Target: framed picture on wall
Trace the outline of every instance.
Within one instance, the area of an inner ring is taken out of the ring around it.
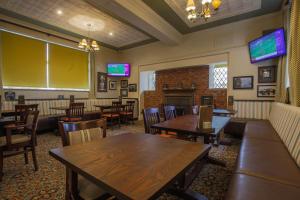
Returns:
[[[128,88],[128,80],[121,80],[121,88]]]
[[[276,93],[276,85],[257,85],[257,97],[275,97]]]
[[[129,84],[128,88],[129,90],[129,92],[137,92],[137,84]]]
[[[128,89],[121,89],[120,92],[120,96],[123,97],[128,97]]]
[[[109,81],[109,90],[117,90],[117,81]]]
[[[107,92],[107,73],[99,72],[97,74],[97,91],[100,92]]]
[[[238,77],[233,77],[233,89],[253,89],[253,76],[240,76]]]
[[[8,91],[4,93],[5,99],[7,101],[11,101],[15,100],[16,96],[15,92],[9,91]]]
[[[277,74],[276,72],[277,66],[266,66],[262,67],[258,67],[258,83],[275,83],[276,81]]]

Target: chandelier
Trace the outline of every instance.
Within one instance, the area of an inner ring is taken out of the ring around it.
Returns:
[[[98,43],[97,42],[97,41],[91,39],[90,37],[90,33],[92,25],[91,24],[87,24],[88,28],[88,38],[84,38],[79,42],[78,47],[85,50],[90,52],[90,51],[94,52],[95,51],[99,51],[100,49],[100,47]]]
[[[188,16],[187,17],[190,21],[195,22],[198,17],[204,18],[205,22],[206,21],[214,14],[211,8],[212,7],[214,11],[217,11],[219,8],[222,2],[221,0],[200,0],[202,4],[201,12],[199,12],[196,10],[196,6],[194,0],[188,0],[187,2],[186,11],[188,12]]]

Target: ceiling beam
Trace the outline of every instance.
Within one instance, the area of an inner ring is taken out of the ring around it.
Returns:
[[[174,45],[180,43],[182,36],[180,33],[161,17],[156,13],[141,0],[100,0],[102,1],[96,0],[84,0],[96,8],[111,15],[119,20],[130,24],[134,27],[143,31],[149,34],[155,38],[167,44]]]

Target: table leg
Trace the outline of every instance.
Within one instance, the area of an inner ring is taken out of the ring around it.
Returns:
[[[66,168],[66,190],[65,199],[68,200],[75,200],[79,199],[78,188],[78,174],[70,169],[68,168]]]

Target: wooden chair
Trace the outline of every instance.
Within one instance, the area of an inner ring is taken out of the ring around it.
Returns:
[[[75,145],[102,139],[106,137],[106,118],[101,118],[103,119],[89,121],[71,122],[59,122],[59,130],[61,135],[62,141],[63,146]],[[67,188],[76,178],[78,183],[77,186],[76,191],[71,191],[70,190],[71,194],[65,194],[69,196],[74,193],[78,195],[72,199],[104,199],[112,197],[102,189],[97,186],[91,182],[87,180],[81,176],[75,177],[70,175],[69,171],[67,169],[67,179],[66,177],[67,184]]]
[[[84,115],[84,103],[70,103],[70,105],[69,109],[66,110],[66,117],[62,117],[61,120],[61,121],[68,122],[77,122],[82,120]]]
[[[152,128],[151,126],[153,125],[161,122],[160,117],[160,113],[158,108],[146,108],[148,109],[144,109],[143,112],[144,123],[145,133],[152,134],[158,134],[163,137],[172,138],[177,138],[177,136],[172,134],[172,135],[167,134],[163,134],[159,129]]]
[[[131,123],[134,124],[134,104],[126,104],[123,109],[120,113],[120,116],[122,120],[126,123],[130,122],[129,121],[133,122]]]
[[[25,122],[23,126],[22,132],[18,134],[12,135],[12,132],[16,130],[16,128],[20,128],[13,125],[15,124],[9,124],[5,126],[6,134],[6,136],[4,136],[0,137],[0,182],[2,179],[3,165],[3,161],[4,157],[14,156],[20,154],[24,154],[25,162],[27,165],[28,163],[28,151],[31,151],[34,164],[35,171],[37,171],[38,167],[35,148],[36,144],[36,131],[38,120],[39,111],[34,111],[28,110],[26,113],[25,118]],[[8,152],[5,155],[4,152]],[[23,150],[18,150],[21,149]]]
[[[120,115],[122,104],[122,102],[112,102],[112,106],[110,112],[106,113],[102,113],[102,117],[104,117],[108,120],[107,121],[111,126],[112,128],[114,125],[118,125],[120,128],[121,119]]]
[[[29,111],[37,111],[38,109],[38,104],[31,104],[27,105],[23,104],[18,104],[16,105],[15,106],[15,122],[24,123],[25,119],[26,112]]]
[[[176,107],[174,106],[167,105],[169,106],[164,106],[163,110],[164,112],[164,118],[165,120],[169,120],[173,119],[177,117],[176,111]]]

